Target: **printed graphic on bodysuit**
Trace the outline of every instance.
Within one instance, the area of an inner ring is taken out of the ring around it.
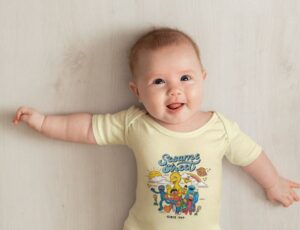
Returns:
[[[159,169],[154,169],[148,172],[148,187],[152,194],[153,198],[153,205],[157,208],[159,212],[167,214],[167,218],[183,218],[187,215],[192,215],[197,216],[201,209],[201,202],[205,199],[200,195],[204,194],[205,190],[208,186],[206,183],[208,174],[210,170],[201,164],[201,159],[199,153],[183,155],[179,156],[166,153],[161,156],[163,157],[157,161]]]

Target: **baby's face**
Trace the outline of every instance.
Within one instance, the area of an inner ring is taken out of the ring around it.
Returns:
[[[153,118],[162,123],[173,124],[182,124],[186,121],[193,118],[199,110],[202,102],[202,91],[203,81],[206,76],[205,72],[201,69],[200,63],[194,50],[190,44],[183,43],[181,44],[168,46],[155,51],[151,50],[140,50],[139,57],[136,67],[136,74],[137,78],[136,82],[130,82],[129,85],[134,94],[138,97],[139,101],[143,103],[147,111]]]

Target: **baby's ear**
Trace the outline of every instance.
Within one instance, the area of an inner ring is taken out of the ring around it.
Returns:
[[[130,81],[129,83],[129,87],[133,94],[139,99],[139,93],[138,88],[135,82],[134,81]]]

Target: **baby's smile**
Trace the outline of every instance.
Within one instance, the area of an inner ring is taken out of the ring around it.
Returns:
[[[174,103],[167,105],[168,108],[172,110],[176,110],[180,108],[185,104],[183,103]]]
[[[184,104],[185,103],[173,103],[168,105],[167,104],[167,108],[168,108],[170,112],[176,112],[181,111],[182,108],[183,110]]]

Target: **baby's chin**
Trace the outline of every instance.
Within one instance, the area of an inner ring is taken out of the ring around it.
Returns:
[[[182,114],[179,116],[167,114],[166,114],[159,116],[151,115],[158,123],[171,126],[181,125],[185,123],[189,120],[189,117],[186,115]]]

